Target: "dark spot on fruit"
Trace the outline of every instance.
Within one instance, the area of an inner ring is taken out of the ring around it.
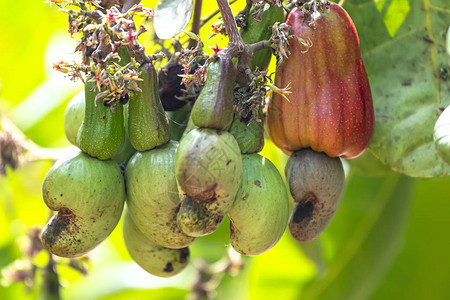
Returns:
[[[225,164],[228,166],[232,161],[233,160],[227,160],[229,161]]]
[[[175,215],[179,213],[178,212],[180,211],[181,202],[179,202],[175,208]]]
[[[60,194],[61,197],[63,197],[63,194]]]
[[[222,135],[222,131],[221,130],[218,130],[216,131],[217,135],[220,135],[218,136]]]
[[[310,220],[313,214],[314,210],[314,206],[312,202],[307,202],[303,204],[303,205],[299,203],[295,206],[295,210],[293,216],[293,222],[296,223],[300,223],[306,221],[306,222]]]
[[[202,201],[211,203],[216,201],[217,200],[216,197],[215,190],[217,187],[217,183],[215,183],[210,189],[192,197],[193,200],[196,201]]]
[[[210,204],[216,202],[217,200],[218,199],[214,196],[215,197],[210,198],[203,202],[207,203],[205,204]]]
[[[218,224],[222,222],[223,218],[223,216],[221,215],[217,216],[215,219],[215,223]]]
[[[187,248],[183,248],[180,253],[180,263],[184,264],[185,262],[186,264],[188,257],[189,259],[189,249]]]
[[[257,187],[261,188],[261,182],[258,180],[257,179],[254,183]]]
[[[170,262],[168,262],[163,270],[163,271],[168,273],[173,272],[174,269],[172,263]]]
[[[106,116],[103,116],[102,119],[105,120],[106,118]]]
[[[63,208],[58,212],[56,217],[52,218],[50,222],[47,227],[47,229],[42,237],[47,245],[53,245],[61,236],[61,232],[67,229],[67,228],[74,219],[75,217],[71,211],[67,208]]]
[[[103,210],[97,209],[98,217],[102,217],[102,216],[104,212]]]

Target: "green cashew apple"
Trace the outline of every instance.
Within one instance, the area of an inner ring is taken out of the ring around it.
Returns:
[[[242,166],[243,172],[241,185],[231,210],[227,213],[231,220],[230,229],[230,240],[233,247],[236,251],[244,255],[258,255],[272,248],[281,238],[288,223],[289,217],[289,204],[288,195],[282,178],[275,166],[267,159],[257,154],[247,154],[242,156]]]
[[[220,201],[218,202],[214,199],[209,202],[194,200],[193,197],[186,195],[181,204],[177,216],[178,227],[189,236],[198,237],[210,234],[218,228],[225,218],[229,208],[225,201]]]
[[[132,155],[136,153],[136,150],[132,145],[129,139],[128,128],[127,123],[128,125],[128,114],[129,116],[128,110],[129,104],[127,104],[123,106],[124,118],[124,125],[125,137],[122,146],[119,151],[113,158],[111,159],[120,164],[121,163],[126,164],[129,159],[130,159]]]
[[[151,274],[160,277],[171,277],[183,271],[187,264],[189,259],[189,248],[175,249],[171,249],[160,246],[154,243],[143,234],[134,223],[127,209],[123,221],[123,235],[126,247],[131,257],[138,265]]]
[[[142,81],[138,81],[138,86],[143,91],[130,96],[129,104],[128,127],[128,132],[130,141],[134,148],[139,151],[146,151],[158,146],[162,145],[168,142],[171,135],[169,122],[162,105],[159,97],[158,86],[158,77],[154,66],[150,63],[145,63],[140,67],[142,71]]]
[[[227,56],[219,55],[216,61],[209,64],[207,71],[207,76],[204,87],[202,89],[192,109],[191,118],[196,126],[206,128],[214,128],[222,130],[227,130],[230,126],[232,122],[234,109],[233,107],[234,95],[233,89],[235,84],[236,74],[234,65],[231,59]]]
[[[78,146],[77,139],[78,132],[84,119],[85,115],[85,91],[81,91],[81,92],[75,95],[69,102],[66,108],[64,116],[64,123],[65,133],[67,138],[72,145]],[[131,59],[125,46],[118,49],[118,53],[122,60],[114,59],[113,61],[119,65],[124,66],[129,63]],[[126,141],[122,148],[129,148],[129,141]],[[120,157],[116,160],[114,156],[113,159],[121,163]],[[122,155],[122,158],[125,154],[119,152],[118,156]],[[133,153],[132,153],[126,158],[128,159]]]
[[[125,137],[124,124],[123,106],[120,102],[115,105],[115,111],[112,111],[111,108],[104,105],[101,100],[95,101],[97,92],[92,90],[95,86],[95,82],[89,81],[89,77],[85,84],[85,110],[84,119],[78,133],[77,139],[78,147],[84,152],[94,157],[104,160],[110,159],[119,153],[124,142]]]
[[[289,228],[293,237],[299,241],[308,241],[316,238],[327,228],[338,208],[342,197],[345,181],[345,176],[341,160],[338,158],[331,158],[324,153],[314,151],[308,148],[306,148],[293,153],[286,164],[285,171],[291,194],[296,202],[289,223]]]
[[[229,132],[205,128],[199,128],[191,131],[181,140],[175,158],[175,172],[178,185],[181,193],[186,195],[181,204],[177,219],[178,225],[188,236],[199,236],[209,234],[216,230],[230,209],[240,185],[242,173],[242,161],[239,146],[233,136]],[[215,221],[203,219],[205,215],[213,216]]]
[[[64,121],[65,133],[67,138],[73,145],[77,146],[77,135],[83,121],[85,112],[85,101],[84,90],[73,97],[69,102],[66,108],[64,117]],[[118,163],[128,162],[127,161],[136,151],[131,144],[128,137],[128,133],[126,125],[128,121],[128,105],[123,105],[124,119],[124,124],[125,136],[121,147],[119,151],[112,159]]]
[[[91,250],[108,237],[117,224],[121,216],[125,198],[125,186],[123,177],[117,164],[111,160],[101,161],[79,151],[69,157],[58,160],[50,169],[44,179],[42,190],[44,201],[49,208],[57,212],[46,225],[42,232],[42,243],[46,249],[57,256],[68,257],[74,257],[82,255]]]
[[[243,122],[239,116],[235,114],[232,124],[229,131],[235,138],[240,148],[241,153],[246,154],[255,153],[261,151],[264,145],[264,128],[262,122],[253,122],[247,125]]]
[[[174,169],[174,159],[178,143],[172,141],[164,145],[145,152],[137,152],[128,162],[125,173],[127,192],[127,201],[129,213],[135,224],[144,235],[158,245],[169,248],[182,248],[191,244],[195,238],[186,235],[177,227],[177,216],[180,201]]]
[[[72,98],[69,102],[66,108],[64,116],[64,123],[65,135],[69,142],[76,146],[77,146],[77,137],[78,131],[82,123],[84,118],[85,102],[84,91],[81,91]]]

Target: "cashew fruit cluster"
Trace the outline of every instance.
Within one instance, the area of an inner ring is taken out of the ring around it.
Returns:
[[[125,202],[127,206],[123,221],[123,238],[131,258],[149,273],[162,277],[174,276],[185,268],[189,260],[189,247],[196,239],[214,233],[226,218],[230,217],[230,243],[235,250],[243,255],[254,256],[269,250],[279,241],[287,226],[295,240],[306,241],[317,238],[328,226],[337,210],[344,190],[345,176],[341,158],[356,158],[368,147],[373,131],[373,108],[369,84],[362,60],[356,30],[345,10],[338,5],[320,1],[313,14],[298,8],[293,9],[286,18],[293,37],[288,47],[290,55],[276,70],[275,83],[278,87],[292,86],[288,101],[276,93],[270,100],[264,121],[263,109],[259,109],[259,121],[248,124],[238,115],[234,90],[243,88],[238,77],[242,72],[226,51],[216,53],[207,60],[205,82],[192,108],[187,127],[179,142],[172,140],[171,126],[160,97],[171,104],[168,110],[175,110],[178,105],[175,93],[159,88],[158,74],[151,62],[140,64],[141,78],[135,92],[125,96],[130,101],[119,101],[111,108],[98,99],[94,81],[86,80],[84,92],[77,95],[68,105],[65,116],[65,129],[68,140],[81,150],[56,162],[43,181],[43,198],[48,207],[57,212],[42,231],[42,240],[46,249],[58,256],[73,257],[85,254],[106,239],[119,222]],[[261,13],[261,22],[250,17],[241,34],[245,42],[253,43],[270,38],[270,26],[284,20],[284,8],[269,6]],[[286,180],[295,203],[293,211],[289,211],[288,193],[283,178],[271,161],[258,154],[264,145],[264,123],[273,142],[284,151],[292,153],[285,168]],[[271,55],[267,49],[256,54],[244,73],[267,69]],[[130,60],[125,48],[119,51],[125,62]],[[436,145],[440,149],[443,140],[438,134]]]
[[[231,219],[230,240],[233,247],[243,255],[256,255],[272,248],[281,237],[287,225],[289,214],[287,192],[281,176],[270,161],[257,154],[264,144],[262,122],[245,125],[234,112],[234,92],[236,68],[229,57],[220,55],[207,67],[206,82],[192,110],[191,116],[192,130],[187,130],[179,142],[170,140],[171,135],[169,122],[159,97],[157,72],[151,63],[141,65],[142,79],[137,85],[142,92],[130,95],[128,104],[117,103],[114,110],[97,101],[92,82],[87,81],[84,92],[75,96],[66,109],[65,124],[67,138],[81,149],[77,154],[57,162],[48,173],[43,184],[44,202],[53,210],[57,211],[42,232],[42,239],[46,248],[56,255],[70,257],[82,255],[93,249],[108,236],[118,223],[125,201],[127,206],[123,222],[123,235],[125,244],[133,260],[151,274],[163,277],[175,276],[185,268],[189,260],[189,246],[199,237],[213,233],[228,215]],[[125,167],[123,176],[118,163]],[[250,218],[254,224],[248,225]]]
[[[291,93],[288,101],[278,94],[274,94],[269,103],[267,113],[267,129],[273,142],[285,152],[292,153],[286,166],[285,171],[291,194],[296,202],[289,223],[289,229],[294,238],[300,241],[307,241],[318,237],[326,228],[331,221],[341,200],[345,182],[345,177],[340,157],[350,159],[361,155],[369,145],[374,130],[374,117],[372,99],[368,78],[362,60],[358,36],[352,20],[343,8],[335,3],[321,2],[313,12],[295,7],[288,15],[286,24],[290,26],[293,38],[288,47],[290,55],[277,70],[274,83],[279,87],[290,86]]]

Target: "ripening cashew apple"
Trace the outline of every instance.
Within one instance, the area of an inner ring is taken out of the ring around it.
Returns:
[[[53,254],[64,257],[74,257],[82,255],[93,249],[110,235],[117,224],[121,216],[125,198],[125,186],[123,177],[117,163],[111,160],[102,161],[79,151],[74,154],[59,160],[51,167],[44,179],[42,190],[44,201],[49,208],[57,212],[44,227],[41,237],[44,247]]]
[[[123,225],[123,236],[126,247],[131,257],[138,265],[151,274],[160,277],[171,277],[183,271],[188,263],[190,253],[188,248],[176,249],[169,249],[156,244],[146,237],[138,228],[134,223],[127,209],[124,214]]]
[[[126,168],[125,173],[127,192],[127,204],[130,215],[134,223],[145,236],[158,245],[169,248],[182,248],[191,244],[195,238],[186,235],[177,227],[177,220],[178,206],[180,201],[174,169],[174,162],[175,154],[178,144],[172,141],[162,146],[143,152],[137,152],[129,161]]]
[[[229,132],[207,128],[198,128],[192,130],[182,138],[175,156],[175,173],[179,189],[183,198],[177,217],[178,225],[183,232],[194,237],[206,235],[215,231],[222,222],[232,205],[240,185],[242,173],[242,161],[239,147],[233,136]]]
[[[450,164],[450,105],[442,113],[439,117],[435,125],[434,130],[434,143],[437,151],[444,161]]]
[[[288,160],[285,171],[286,178],[290,188],[290,192],[295,201],[295,205],[289,223],[289,228],[291,233],[294,238],[300,241],[308,241],[316,238],[327,228],[338,208],[342,197],[345,183],[345,176],[342,164],[340,158],[331,158],[324,153],[320,153],[309,149],[303,149],[293,153]]]
[[[279,148],[290,152],[309,147],[318,152],[324,152],[331,157],[353,158],[359,156],[368,146],[373,133],[374,121],[372,98],[368,79],[361,56],[359,40],[354,24],[344,9],[335,3],[328,3],[311,14],[295,7],[289,14],[286,22],[291,28],[291,33],[295,37],[290,40],[288,49],[291,53],[276,72],[275,85],[281,88],[290,87],[289,101],[274,93],[268,106],[267,119],[267,126],[271,139]]]
[[[258,255],[272,248],[281,238],[288,223],[289,215],[289,206],[288,195],[282,178],[275,166],[267,159],[255,153],[242,155],[242,167],[243,171],[241,184],[232,207],[228,214],[231,220],[230,229],[230,240],[233,247],[236,251],[244,255]]]

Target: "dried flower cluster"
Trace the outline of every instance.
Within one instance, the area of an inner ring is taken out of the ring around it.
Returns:
[[[112,6],[107,9],[103,8],[98,1],[90,0],[49,0],[49,4],[55,4],[64,12],[68,14],[68,30],[71,36],[79,37],[75,50],[83,55],[81,63],[70,63],[62,61],[54,64],[55,69],[67,74],[73,80],[80,79],[84,81],[88,76],[87,80],[96,82],[96,89],[99,93],[96,99],[103,99],[104,104],[113,107],[121,99],[125,98],[128,93],[140,92],[135,81],[140,81],[139,74],[139,65],[151,59],[145,55],[143,47],[138,43],[138,37],[147,30],[142,25],[137,30],[133,17],[140,16],[149,19],[153,16],[153,11],[139,4],[133,5],[127,12],[121,12],[119,6]],[[130,62],[126,63],[125,60],[129,60],[125,47],[131,55]]]

